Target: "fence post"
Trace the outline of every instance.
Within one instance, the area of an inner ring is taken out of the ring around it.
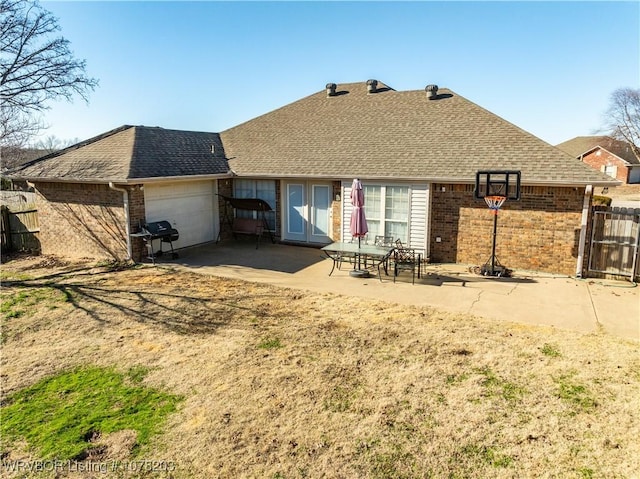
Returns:
[[[11,251],[13,249],[9,216],[9,208],[5,205],[0,206],[1,220],[1,237],[2,248],[7,251]]]

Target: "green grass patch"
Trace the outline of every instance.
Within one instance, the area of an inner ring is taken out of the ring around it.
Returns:
[[[401,441],[398,441],[392,436],[383,439],[379,437],[374,438],[372,437],[364,438],[357,443],[356,448],[356,455],[361,457],[362,461],[359,467],[361,474],[357,477],[369,477],[373,479],[401,479],[424,478],[433,477],[430,471],[419,470],[416,458],[410,450],[410,446]]]
[[[467,461],[474,462],[480,462],[496,468],[506,468],[511,466],[514,461],[512,457],[508,455],[500,453],[496,448],[489,446],[473,444],[469,444],[464,446],[459,450],[458,454],[464,457]]]
[[[499,377],[488,367],[477,369],[477,372],[484,376],[484,378],[481,383],[485,388],[485,396],[490,397],[498,396],[510,402],[519,400],[523,396],[529,392],[526,389],[513,382],[507,381]]]
[[[27,288],[11,293],[7,293],[3,294],[3,299],[0,305],[0,311],[5,319],[15,318],[34,313],[39,308],[44,307],[50,309],[55,309],[61,304],[72,300],[67,294],[54,288],[44,288]]]
[[[449,385],[463,382],[469,378],[469,374],[467,373],[463,373],[458,375],[453,374],[447,375],[446,380],[446,384],[450,384]]]
[[[336,413],[341,413],[349,411],[358,395],[358,386],[355,385],[350,387],[341,386],[337,386],[332,389],[328,396],[323,402],[324,408],[329,411]]]
[[[174,411],[181,398],[155,389],[138,385],[146,373],[142,368],[132,368],[127,376],[109,368],[88,367],[66,372],[42,380],[30,387],[9,396],[0,411],[2,418],[0,430],[5,440],[25,440],[31,448],[43,458],[64,460],[84,458],[93,446],[91,440],[97,436],[127,429],[138,431],[136,447],[139,451],[160,428],[167,415]]]
[[[589,412],[596,408],[598,404],[592,393],[588,389],[586,386],[574,380],[573,375],[575,374],[571,373],[554,379],[554,380],[558,386],[557,397],[566,402],[574,408],[573,414],[577,414],[579,412]]]
[[[559,357],[562,355],[561,354],[557,346],[547,343],[545,343],[540,350],[543,355],[550,357]]]
[[[12,271],[8,271],[2,270],[4,271],[0,271],[0,281],[27,281],[33,279],[31,275],[24,273],[20,273]]]
[[[273,349],[277,349],[283,347],[283,346],[278,338],[265,338],[257,345],[261,349],[266,349],[268,350]]]
[[[395,479],[407,479],[417,477],[415,467],[416,460],[414,456],[408,452],[404,451],[397,445],[394,451],[383,453],[378,453],[373,456],[371,467],[372,477],[378,479],[394,478]]]
[[[577,470],[579,477],[586,479],[592,479],[594,476],[594,471],[590,468],[582,467]]]

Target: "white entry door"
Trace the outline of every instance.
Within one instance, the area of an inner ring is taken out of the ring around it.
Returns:
[[[331,242],[331,203],[332,185],[328,183],[319,183],[302,181],[298,182],[283,182],[284,213],[283,218],[283,236],[284,240],[314,243],[324,243]]]

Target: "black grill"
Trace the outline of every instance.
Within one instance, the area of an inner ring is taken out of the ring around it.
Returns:
[[[172,258],[177,258],[178,254],[174,252],[173,241],[177,241],[179,238],[179,232],[167,221],[158,221],[144,224],[142,228],[142,236],[146,243],[148,252],[148,258],[152,260],[155,264],[155,258],[163,255],[162,246],[163,243],[170,243]],[[160,239],[160,250],[155,253],[153,249],[153,240]]]

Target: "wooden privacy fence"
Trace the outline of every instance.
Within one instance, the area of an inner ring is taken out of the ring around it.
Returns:
[[[620,208],[595,208],[593,212],[588,272],[628,277],[633,281],[640,277],[640,209]]]
[[[32,193],[2,191],[2,205],[0,206],[1,226],[1,243],[2,251],[26,251],[39,252],[40,250],[38,213],[35,202],[35,195]]]

